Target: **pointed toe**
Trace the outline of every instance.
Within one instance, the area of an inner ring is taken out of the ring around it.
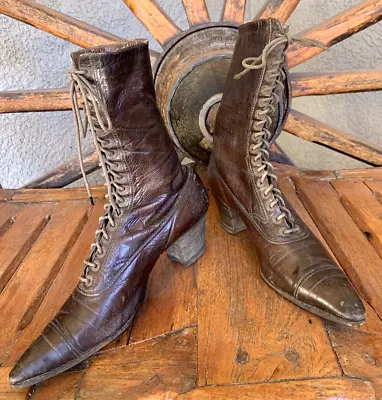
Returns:
[[[331,270],[324,270],[313,277],[299,290],[298,299],[308,304],[318,310],[316,314],[334,322],[349,325],[357,325],[362,324],[365,320],[365,309],[363,304],[357,293],[346,276],[338,267],[333,265]]]

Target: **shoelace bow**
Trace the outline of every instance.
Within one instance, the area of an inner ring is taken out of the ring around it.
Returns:
[[[266,45],[261,55],[257,57],[251,57],[247,58],[242,61],[243,71],[234,76],[234,79],[239,79],[250,71],[261,69],[268,66],[266,75],[271,83],[260,91],[263,97],[258,100],[258,105],[264,109],[256,110],[252,127],[252,133],[251,140],[256,143],[250,145],[251,161],[252,165],[257,168],[257,174],[259,177],[257,185],[265,199],[272,194],[269,204],[269,210],[274,211],[278,205],[280,212],[275,219],[278,222],[284,219],[288,227],[282,231],[285,234],[298,233],[301,228],[294,223],[291,211],[287,207],[281,191],[277,187],[277,176],[273,173],[274,168],[270,161],[269,148],[272,135],[269,129],[273,121],[269,115],[271,111],[276,113],[276,108],[280,101],[280,96],[275,92],[277,87],[282,94],[284,90],[284,82],[287,77],[281,66],[285,58],[285,50],[288,44],[297,43],[305,46],[318,47],[326,49],[328,48],[320,42],[312,39],[289,36],[287,27],[285,33],[278,36]],[[269,54],[283,47],[282,56],[274,62],[267,65]]]
[[[113,213],[120,214],[120,209],[117,201],[124,201],[120,194],[124,188],[118,184],[117,179],[121,177],[117,172],[113,170],[114,164],[106,158],[107,155],[112,155],[112,152],[107,149],[107,140],[103,138],[112,128],[112,123],[109,115],[103,100],[100,99],[93,86],[88,80],[85,75],[86,71],[73,69],[69,71],[70,85],[70,95],[75,122],[77,151],[81,170],[87,191],[93,205],[93,200],[90,188],[84,167],[82,150],[81,145],[81,139],[86,137],[86,134],[89,128],[92,135],[93,141],[106,182],[107,189],[107,193],[105,197],[108,201],[104,206],[105,212],[103,216],[99,218],[100,224],[99,228],[95,233],[95,241],[91,246],[91,250],[88,259],[84,261],[84,269],[80,279],[86,286],[90,286],[92,282],[92,278],[88,276],[89,270],[95,271],[99,271],[99,265],[92,261],[93,254],[103,255],[101,239],[109,240],[109,235],[107,231],[108,226],[114,227],[115,223]],[[80,104],[81,100],[83,104],[84,120],[81,116]]]

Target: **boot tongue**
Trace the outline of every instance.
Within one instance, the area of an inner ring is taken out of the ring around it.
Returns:
[[[280,89],[276,94],[280,97],[280,101],[277,105],[274,113],[272,112],[270,116],[273,122],[269,130],[273,133],[269,141],[270,145],[274,143],[282,131],[286,121],[288,115],[290,110],[291,98],[291,88],[289,76],[286,68],[283,68],[285,73],[287,77],[284,83],[284,94]]]

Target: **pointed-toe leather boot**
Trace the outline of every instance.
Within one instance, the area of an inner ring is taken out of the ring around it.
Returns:
[[[268,150],[271,143],[281,131],[288,113],[291,93],[285,51],[291,40],[286,31],[277,20],[269,19],[246,23],[239,27],[239,34],[215,126],[213,153],[209,168],[210,189],[217,201],[223,228],[233,234],[249,228],[259,257],[262,276],[273,289],[286,298],[301,307],[326,319],[343,324],[362,324],[365,319],[365,311],[362,303],[345,274],[332,260],[324,248],[285,200],[277,185],[277,178],[274,174]]]
[[[191,265],[203,254],[205,242],[205,216],[208,205],[207,194],[201,182],[192,169],[182,167],[165,127],[156,104],[147,40],[139,40],[79,51],[72,55],[74,68],[71,72],[73,100],[75,119],[79,134],[84,134],[86,124],[91,132],[108,187],[108,202],[88,258],[78,286],[59,312],[16,364],[10,374],[10,383],[16,387],[30,386],[67,370],[96,352],[123,332],[131,323],[144,294],[149,274],[161,253],[166,250],[170,258],[186,266]],[[78,105],[80,98],[83,103],[84,111],[87,121],[82,121]]]

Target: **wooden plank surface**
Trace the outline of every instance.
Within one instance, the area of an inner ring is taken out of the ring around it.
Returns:
[[[312,380],[280,382],[269,384],[269,383],[227,386],[202,388],[196,389],[188,393],[176,397],[176,400],[216,400],[220,399],[239,400],[290,400],[294,399],[313,400],[338,400],[342,399],[353,400],[375,400],[374,390],[369,382],[353,379],[314,379]]]
[[[81,231],[86,220],[88,205],[87,201],[69,202],[61,201],[51,215],[51,220],[28,255],[14,274],[0,298],[0,324],[3,328],[0,337],[0,362],[2,362],[10,350],[20,331],[24,329],[30,324],[53,281],[62,266],[68,253]]]
[[[209,239],[206,254],[198,263],[198,385],[233,384],[249,382],[331,376],[340,374],[337,364],[321,320],[297,307],[274,292],[260,277],[258,260],[249,233],[245,231],[234,237],[223,231],[218,220],[216,206],[212,200],[207,221],[207,235]]]
[[[373,247],[359,229],[353,220],[344,208],[337,193],[330,183],[321,181],[314,182],[298,177],[293,178],[297,188],[299,197],[313,218],[320,231],[330,246],[337,259],[349,277],[359,293],[366,302],[370,304],[377,314],[382,315],[382,293],[380,289],[382,286],[382,261],[375,251]]]
[[[262,9],[259,13],[256,18],[275,18],[279,20],[283,25],[287,21],[301,0],[267,0],[267,1]]]
[[[55,202],[63,200],[79,200],[88,199],[88,195],[86,189],[79,187],[74,188],[52,189],[18,189],[14,191],[9,199],[12,203],[43,202]],[[96,186],[91,188],[93,198],[104,197],[106,193],[106,189],[103,185],[101,186]]]
[[[382,0],[366,0],[347,10],[335,16],[330,19],[319,24],[315,27],[301,33],[296,36],[316,39],[329,47],[378,22],[382,17]],[[307,60],[324,51],[321,47],[302,47],[299,45],[293,44],[288,50],[289,67],[291,68]]]
[[[15,389],[10,386],[8,382],[8,378],[9,374],[11,368],[0,367],[0,400],[28,400],[28,394],[30,390],[29,388]]]
[[[79,389],[84,374],[81,370],[81,372],[75,372],[65,373],[58,376],[43,383],[43,384],[36,387],[30,400],[76,400],[76,394]]]
[[[0,202],[0,237],[6,233],[8,229],[12,226],[16,219],[16,217],[19,212],[22,208],[21,206],[13,204],[2,202]]]
[[[197,300],[196,277],[197,264],[187,269],[180,265],[169,260],[166,254],[162,254],[155,266],[150,276],[145,300],[138,312],[134,325],[130,341],[132,343],[160,335],[170,331],[177,330],[197,324],[197,318],[196,304]]]
[[[205,0],[182,0],[190,27],[191,26],[210,22],[210,18],[209,14]]]
[[[77,285],[84,266],[83,262],[88,256],[90,249],[90,245],[94,242],[95,232],[99,225],[99,218],[103,213],[103,201],[95,203],[97,204],[91,209],[89,218],[76,242],[57,275],[52,283],[50,288],[30,324],[21,332],[19,332],[18,339],[4,361],[4,365],[11,365],[15,362],[37,337],[48,323],[56,314]],[[78,206],[81,209],[86,211],[87,207],[87,203],[80,202]],[[75,213],[72,218],[79,218]],[[26,278],[32,279],[27,274]]]
[[[43,5],[31,0],[2,0],[0,4],[0,12],[8,16],[33,26],[39,29],[83,47],[92,47],[112,43],[123,39],[115,35],[109,33],[64,14],[56,11]]]
[[[50,214],[56,206],[53,204],[39,205],[26,205],[17,215],[13,224],[1,238],[0,257],[0,294],[22,261],[36,241],[48,223],[50,218]]]
[[[101,395],[103,399],[123,400],[150,399],[167,399],[174,398],[176,394],[191,390],[195,386],[197,359],[197,329],[193,327],[181,331],[173,332],[145,341],[105,352],[94,358],[91,366],[86,372],[77,396],[77,400],[93,400]]]
[[[239,24],[243,23],[244,19],[247,0],[225,0],[221,19],[223,21],[229,22],[233,22]]]
[[[325,248],[333,259],[338,263],[336,259],[334,254],[327,243],[308,212],[304,206],[296,193],[296,189],[293,182],[290,177],[284,177],[278,181],[279,187],[283,194],[295,210],[299,216],[308,227],[314,235],[315,235]]]
[[[342,204],[377,252],[381,258],[382,256],[382,205],[375,197],[372,192],[362,181],[344,180],[337,180],[332,182],[332,185],[340,196]]]
[[[292,134],[305,140],[325,146],[338,151],[351,157],[376,166],[382,165],[382,147],[368,142],[359,137],[352,136],[337,129],[333,128],[302,113],[294,110],[291,110],[285,126],[284,130]]]
[[[346,375],[360,377],[371,381],[376,393],[376,399],[382,399],[382,336],[360,332],[345,328],[341,328],[329,323],[329,335],[342,368]]]
[[[174,23],[155,0],[123,0],[138,19],[147,29],[158,42],[163,45],[175,35],[181,32],[180,28]]]
[[[382,90],[382,70],[361,70],[357,71],[353,71],[329,73],[291,73],[292,95],[295,97],[317,95],[325,95],[366,91]]]

